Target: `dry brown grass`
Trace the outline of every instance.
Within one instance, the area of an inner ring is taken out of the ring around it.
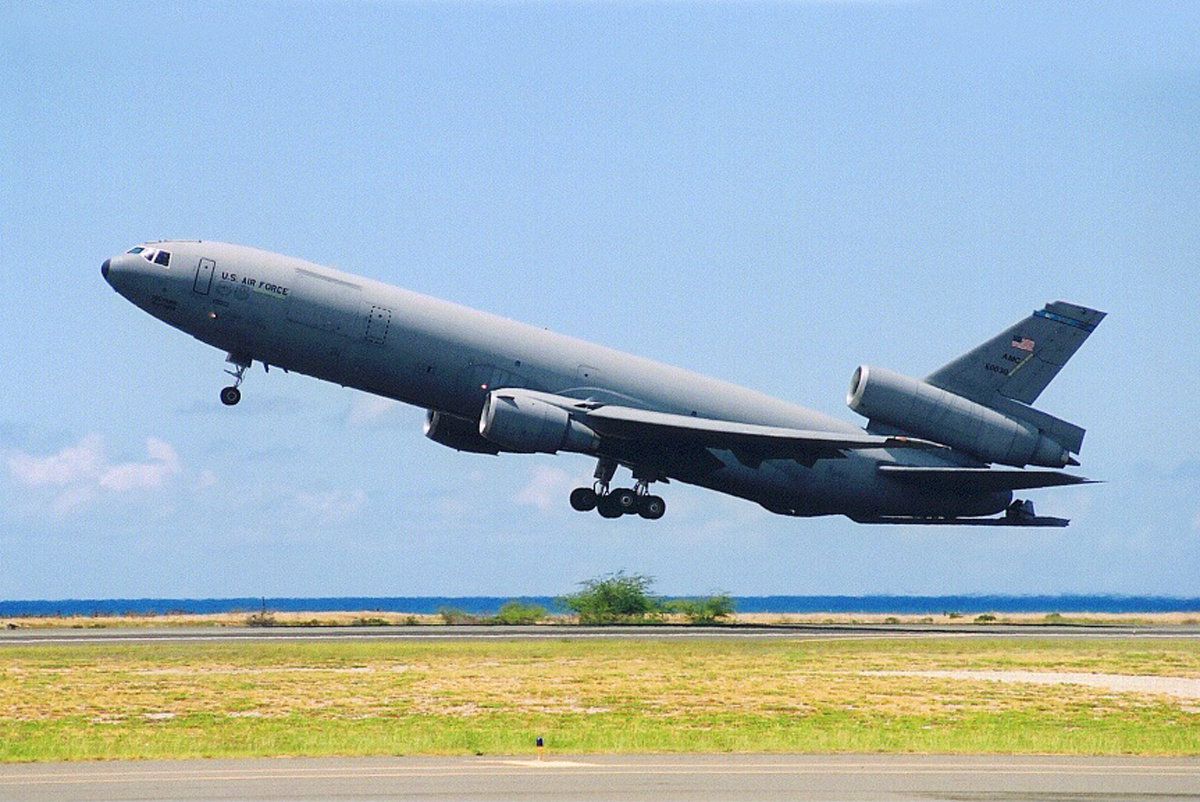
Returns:
[[[0,625],[9,625],[19,628],[77,628],[142,627],[224,627],[245,626],[249,618],[261,611],[248,611],[235,613],[96,616],[36,616],[4,618]],[[350,626],[381,622],[389,626],[444,624],[442,616],[371,611],[281,612],[268,611],[268,616],[281,626]]]
[[[829,613],[802,613],[788,614],[766,613],[740,613],[735,618],[736,623],[762,625],[841,625],[854,624],[883,625],[887,624],[956,626],[976,623],[977,613],[961,614]],[[1175,626],[1200,624],[1200,612],[1170,613],[1076,613],[1061,615],[1060,619],[1071,623],[1101,625]],[[1041,625],[1055,622],[1054,613],[993,613],[996,624]]]
[[[4,618],[0,625],[22,628],[193,627],[222,627],[243,626],[258,610],[234,613],[97,616],[37,616]],[[929,615],[873,613],[739,613],[726,623],[762,626],[804,625],[808,626],[861,624],[874,625],[923,625],[956,626],[976,623],[977,614],[942,614]],[[1055,618],[1053,613],[995,613],[996,624],[1043,625],[1057,620],[1084,625],[1175,626],[1200,624],[1200,612],[1176,613],[1118,613],[1068,614]],[[370,611],[292,612],[268,612],[269,617],[279,626],[443,625],[446,621],[439,615]],[[542,624],[548,626],[573,624],[572,616],[549,616]],[[667,616],[667,623],[687,623],[683,615]]]

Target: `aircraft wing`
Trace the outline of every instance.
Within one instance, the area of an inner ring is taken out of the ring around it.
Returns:
[[[1094,480],[1060,471],[1032,470],[1013,468],[920,467],[883,464],[878,469],[881,474],[915,486],[921,486],[964,493],[980,493],[1019,490],[1090,483]]]
[[[743,464],[755,465],[766,459],[793,459],[810,466],[818,459],[843,457],[846,450],[892,448],[944,449],[943,445],[928,440],[899,436],[811,431],[696,417],[610,405],[587,409],[583,417],[585,422],[602,437],[670,445],[696,446],[733,451]]]

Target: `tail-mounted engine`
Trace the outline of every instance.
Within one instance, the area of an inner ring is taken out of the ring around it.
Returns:
[[[1018,466],[1032,465],[1059,468],[1072,463],[1068,448],[1028,421],[1020,420],[922,381],[882,369],[863,365],[857,368],[852,378],[847,396],[847,403],[851,409],[875,422],[900,429],[913,435],[930,439],[966,453],[984,462]]]

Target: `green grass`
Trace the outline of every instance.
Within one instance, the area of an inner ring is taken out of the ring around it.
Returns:
[[[778,642],[680,641],[663,642],[570,640],[548,642],[380,642],[30,646],[0,649],[0,761],[301,755],[532,754],[539,735],[551,750],[570,753],[731,751],[1118,754],[1200,755],[1200,702],[1068,686],[1027,685],[918,677],[864,676],[861,671],[1007,669],[1200,677],[1200,645],[1193,641],[1045,641],[1020,639],[848,640]]]

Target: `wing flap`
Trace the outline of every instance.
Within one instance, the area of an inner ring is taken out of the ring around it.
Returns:
[[[1060,471],[1031,470],[1014,468],[977,468],[905,466],[884,464],[878,469],[881,474],[912,485],[964,493],[981,493],[1019,490],[1092,483],[1094,480]]]
[[[931,441],[908,437],[804,430],[695,417],[626,407],[606,405],[586,410],[584,420],[602,437],[636,440],[665,444],[686,444],[733,451],[744,464],[753,465],[765,459],[795,459],[810,466],[817,459],[842,457],[847,450],[892,448],[943,449],[943,445]]]

